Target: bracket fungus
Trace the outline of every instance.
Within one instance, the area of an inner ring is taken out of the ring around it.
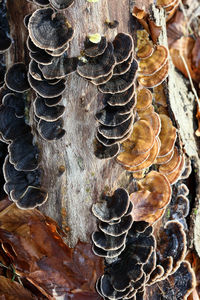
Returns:
[[[102,36],[101,35],[101,39],[99,43],[94,43],[89,40],[89,38],[87,38],[85,42],[84,55],[87,57],[96,57],[103,54],[105,51],[107,47],[107,42],[106,37]]]
[[[48,141],[55,140],[59,139],[63,137],[65,133],[65,131],[63,128],[64,123],[62,118],[59,118],[58,120],[50,122],[46,121],[41,119],[38,123],[37,127],[38,129],[38,131],[42,137],[43,138]]]
[[[135,88],[134,84],[130,86],[130,88],[123,92],[115,94],[106,94],[105,97],[105,101],[111,106],[123,106],[127,104],[133,97],[135,93]]]
[[[43,9],[39,9],[34,12],[31,16],[29,20],[28,27],[29,35],[35,45],[42,49],[50,50],[53,51],[63,47],[67,43],[72,39],[74,31],[64,15],[60,13],[56,12],[51,8],[45,8]]]
[[[107,46],[103,54],[94,57],[89,57],[87,58],[87,62],[85,63],[80,62],[78,66],[77,67],[77,71],[79,75],[88,79],[96,79],[100,77],[108,75],[113,69],[114,65],[115,65],[115,61],[113,53],[113,48],[112,43],[108,42]]]
[[[121,63],[128,59],[132,51],[134,46],[133,39],[130,34],[124,33],[118,33],[113,41],[114,50],[114,54],[116,61],[117,64]]]
[[[65,107],[61,105],[47,106],[45,103],[45,102],[44,98],[38,96],[34,101],[34,111],[35,113],[39,118],[49,122],[58,120],[64,113],[65,111]]]
[[[121,75],[113,75],[110,80],[106,82],[106,83],[99,86],[99,91],[103,93],[111,93],[109,94],[121,93],[129,89],[134,83],[136,76],[138,68],[138,64],[136,60],[133,60],[133,61],[129,70],[125,73]]]
[[[16,92],[22,93],[28,90],[30,87],[27,77],[27,72],[26,65],[23,63],[15,63],[8,69],[5,75],[5,82],[8,88]]]
[[[57,10],[61,10],[65,9],[69,7],[73,4],[74,0],[49,0],[49,1],[53,8],[55,8]]]
[[[12,39],[10,38],[9,31],[10,33],[9,25],[7,17],[7,6],[5,1],[1,1],[0,6],[0,54],[4,53],[10,48],[12,43]]]
[[[66,77],[69,74],[76,71],[78,60],[76,57],[71,57],[73,58],[68,57],[66,53],[65,53],[60,56],[52,58],[51,64],[45,65],[39,65],[39,69],[40,69],[45,79],[47,79],[47,80],[56,78],[58,79]]]
[[[14,108],[16,117],[20,118],[24,117],[25,111],[25,102],[23,96],[20,95],[20,96],[13,93],[7,93],[2,99],[2,103],[5,107],[6,106]]]
[[[161,45],[158,45],[150,57],[144,59],[140,59],[139,64],[139,74],[142,75],[152,75],[160,70],[162,67],[166,62],[168,58],[168,51],[166,47]]]
[[[145,178],[139,181],[138,180],[139,190],[135,192],[130,195],[130,200],[133,205],[133,214],[132,216],[135,221],[140,221],[145,220],[151,224],[155,222],[160,219],[170,201],[172,192],[170,184],[165,176],[156,171],[152,171],[147,174]]]

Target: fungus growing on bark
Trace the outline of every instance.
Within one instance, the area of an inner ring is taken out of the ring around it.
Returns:
[[[15,139],[8,147],[10,162],[15,165],[16,170],[23,171],[31,171],[37,168],[38,166],[38,159],[39,151],[36,145],[34,145],[33,140],[33,136],[30,132],[26,134]]]
[[[182,224],[177,221],[168,221],[164,227],[164,228],[160,230],[157,249],[160,261],[161,260],[171,256],[173,260],[172,268],[171,273],[172,274],[178,269],[186,254],[186,237]]]
[[[163,174],[167,175],[172,173],[177,170],[180,164],[182,159],[182,155],[180,154],[179,153],[177,147],[174,147],[173,154],[172,158],[166,163],[162,164],[159,168],[159,172]]]
[[[111,106],[122,106],[127,104],[133,97],[135,92],[135,87],[133,83],[130,88],[125,91],[121,93],[113,94],[109,94],[105,95],[105,99],[107,103]]]
[[[41,119],[38,123],[37,128],[39,133],[45,140],[50,141],[59,139],[63,137],[65,133],[65,131],[63,128],[64,123],[62,118],[59,118],[58,120],[51,122],[46,121]]]
[[[149,152],[149,156],[140,164],[136,166],[128,167],[123,167],[130,172],[137,172],[145,169],[150,167],[154,162],[158,154],[160,147],[160,143],[156,137],[153,147],[152,147]]]
[[[153,223],[159,219],[162,215],[171,198],[171,187],[168,181],[165,176],[155,171],[151,171],[151,172],[147,174],[145,178],[137,182],[139,186],[139,191],[135,192],[130,195],[130,200],[133,205],[132,216],[135,221],[140,221],[144,220],[150,223]]]
[[[101,231],[97,231],[93,233],[91,238],[93,242],[97,247],[107,251],[112,250],[116,250],[120,248],[124,245],[127,233],[126,232],[118,236],[113,236],[106,234]]]
[[[97,130],[96,137],[97,141],[99,141],[101,145],[102,144],[104,146],[108,147],[118,143],[121,143],[128,138],[131,132],[131,131],[126,134],[123,138],[116,139],[112,139],[106,138],[100,133]]]
[[[34,3],[40,6],[44,7],[49,5],[49,0],[33,0],[33,4]]]
[[[121,75],[113,75],[111,79],[107,82],[99,87],[99,91],[103,93],[108,93],[112,94],[125,92],[127,90],[133,85],[136,75],[138,67],[138,64],[136,60],[133,60],[133,61],[130,68],[125,74]]]
[[[45,51],[46,50],[41,49],[40,50],[36,52],[31,52],[33,51],[29,52],[29,54],[30,58],[34,60],[39,64],[47,65],[51,64],[52,60],[53,60],[53,56],[52,56]]]
[[[160,70],[165,64],[168,58],[168,51],[166,47],[161,45],[158,45],[155,49],[153,53],[150,57],[143,59],[142,58],[139,62],[139,74],[142,75],[152,75]]]
[[[13,93],[7,93],[2,99],[2,104],[5,106],[12,107],[15,111],[15,113],[16,117],[20,118],[24,116],[25,110],[25,102],[22,95],[21,97]]]
[[[53,8],[54,7],[56,10],[60,10],[65,9],[69,7],[73,4],[74,0],[49,0],[49,1]]]
[[[80,63],[77,67],[77,71],[79,75],[88,79],[96,79],[100,77],[108,75],[113,69],[115,62],[114,56],[113,53],[113,48],[112,43],[108,42],[108,44],[104,52],[100,55],[93,58],[89,58],[87,59],[87,63]]]
[[[130,116],[128,120],[117,126],[110,126],[100,125],[98,128],[98,132],[104,136],[105,138],[112,139],[123,139],[131,129],[132,127],[133,122],[134,118],[132,114],[130,114]]]
[[[41,119],[46,120],[44,121],[52,122],[57,120],[64,114],[65,108],[65,107],[61,105],[47,106],[45,103],[45,102],[44,98],[38,96],[34,101],[34,111],[36,115],[37,116]]]
[[[121,219],[119,223],[115,223],[115,222],[111,224],[109,223],[103,222],[103,221],[99,223],[99,227],[102,232],[111,236],[119,236],[123,234],[128,231],[131,227],[133,222],[131,215],[127,215],[125,214]]]
[[[7,51],[10,47],[12,43],[12,40],[11,39],[3,29],[0,29],[0,53],[3,53]]]
[[[16,112],[14,108],[12,107],[1,105],[0,108],[0,132],[5,140],[8,141],[12,141],[21,136],[22,136],[27,133],[30,132],[30,127],[27,125],[25,123],[23,118],[19,118],[16,116]]]
[[[147,89],[145,88],[143,88],[138,91],[137,92],[137,100],[136,107],[138,112],[146,110],[152,103],[152,101],[153,97],[151,92]]]
[[[169,69],[169,62],[167,61],[162,67],[161,69],[160,69],[152,75],[147,76],[141,75],[137,78],[140,84],[144,87],[148,88],[157,87],[155,86],[159,85],[167,78]]]
[[[128,58],[133,50],[133,46],[134,46],[132,37],[129,34],[125,33],[118,33],[113,41],[114,50],[114,54],[116,61],[118,64],[123,62],[128,59]]]
[[[139,112],[139,117],[140,115],[141,117],[141,120],[146,120],[151,126],[154,132],[156,138],[160,134],[161,126],[161,121],[159,116],[160,115],[154,112],[151,113],[142,115],[141,116],[140,114]]]
[[[51,85],[48,81],[44,80],[37,80],[32,77],[29,72],[28,77],[28,78],[30,85],[41,97],[52,98],[56,97],[62,94],[66,87],[65,85],[65,81],[63,80],[62,80],[57,83],[53,85]]]
[[[69,58],[67,55],[67,54],[64,53],[64,54],[58,57],[54,57],[49,65],[41,65],[40,63],[39,67],[45,79],[49,80],[50,79],[58,78],[58,79],[66,77],[69,74],[76,71],[78,60],[76,57]]]
[[[39,9],[34,12],[30,18],[28,25],[29,35],[35,45],[42,49],[45,49],[53,51],[63,47],[64,45],[72,39],[74,31],[64,15],[60,13],[56,12],[51,8],[45,8],[43,9]]]
[[[44,80],[43,74],[42,73],[40,69],[39,68],[38,63],[34,60],[32,58],[29,64],[29,72],[31,76],[35,79],[40,81]]]
[[[113,70],[113,75],[121,75],[127,72],[130,68],[134,58],[133,53],[132,51],[130,55],[128,58],[128,59],[123,62],[116,65]]]
[[[88,57],[95,57],[103,54],[105,51],[107,47],[107,42],[106,37],[102,36],[101,35],[101,39],[99,43],[92,43],[89,39],[89,38],[86,39],[85,44],[84,55]]]
[[[96,202],[98,203],[93,204],[92,209],[93,214],[100,220],[104,222],[109,222],[117,220],[123,217],[127,211],[129,206],[129,197],[128,193],[125,189],[121,188],[118,188],[113,194],[112,196],[108,196],[104,195],[101,202]]]
[[[118,110],[108,106],[105,106],[102,110],[96,113],[96,118],[100,124],[107,126],[118,126],[128,120],[131,116],[131,112],[128,111],[127,113],[123,114],[121,114]]]
[[[96,79],[91,80],[91,84],[92,83],[95,85],[100,85],[105,83],[109,80],[110,80],[113,75],[113,71],[111,71],[108,75],[100,77]]]
[[[159,115],[161,122],[161,130],[159,136],[161,142],[161,146],[160,151],[158,155],[159,158],[168,155],[172,150],[173,152],[175,142],[176,140],[176,129],[172,124],[172,122],[169,117],[163,114],[161,114]]]
[[[62,100],[62,95],[52,98],[45,98],[39,97],[42,98],[46,105],[51,107],[52,106],[59,104]]]
[[[23,63],[15,63],[8,69],[5,75],[5,82],[8,88],[16,92],[22,93],[28,90],[30,87],[27,77],[27,72],[26,65]]]
[[[184,169],[185,161],[185,157],[183,154],[181,157],[181,161],[177,169],[176,169],[172,172],[169,174],[164,175],[166,176],[171,185],[175,184],[180,178],[182,173]]]

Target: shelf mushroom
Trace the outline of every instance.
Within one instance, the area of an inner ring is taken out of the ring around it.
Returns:
[[[8,69],[5,75],[5,82],[8,88],[15,92],[23,93],[24,92],[31,88],[30,87],[27,77],[27,69],[25,64],[23,63],[15,63]]]

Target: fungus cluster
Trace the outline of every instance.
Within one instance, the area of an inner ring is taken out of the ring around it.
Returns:
[[[6,1],[4,0],[0,2],[0,87],[3,86],[4,82],[4,76],[6,72],[5,59],[4,55],[5,53],[10,47],[12,43],[12,41],[9,34],[9,26],[7,18],[7,16]]]
[[[165,10],[166,14],[166,21],[169,21],[172,17],[176,11],[180,3],[180,0],[157,0],[156,3],[156,4],[158,7],[162,7]]]
[[[39,149],[35,143],[31,128],[27,123],[25,112],[26,105],[27,105],[25,96],[23,92],[27,91],[30,87],[28,82],[26,66],[22,63],[14,63],[7,71],[5,75],[5,87],[4,94],[0,108],[0,128],[1,138],[4,143],[8,144],[8,154],[4,162],[3,171],[5,182],[4,188],[10,199],[16,202],[17,205],[22,208],[32,208],[42,204],[47,198],[47,193],[41,186],[41,170],[39,166]]]
[[[135,221],[135,215],[137,215],[131,195],[130,198],[126,190],[119,188],[110,196],[104,195],[100,202],[93,204],[92,211],[99,221],[98,225],[99,230],[93,233],[92,237],[93,245],[93,252],[97,255],[103,257],[105,266],[103,275],[97,280],[96,287],[97,292],[105,299],[119,299],[123,300],[132,299],[143,299],[147,290],[156,284],[162,281],[164,285],[165,281],[174,276],[183,267],[186,250],[186,237],[181,223],[177,221],[168,221],[165,226],[161,228],[155,240],[152,227],[146,220],[146,215],[139,221]],[[191,268],[187,268],[187,272],[186,282],[189,287],[184,293],[190,293],[194,285],[194,274],[191,270]],[[144,203],[141,203],[141,207],[144,207]]]
[[[42,7],[46,7],[50,5],[55,9],[58,10],[62,10],[67,8],[73,4],[74,0],[26,0],[29,2],[33,3]]]
[[[41,6],[48,6],[50,3],[54,8],[47,7],[38,9],[31,15],[25,17],[24,22],[25,25],[28,29],[29,36],[27,40],[27,46],[31,60],[29,64],[28,81],[32,89],[37,93],[33,105],[36,118],[38,131],[43,138],[47,140],[61,139],[65,133],[63,127],[64,123],[62,117],[66,108],[60,104],[62,100],[62,95],[66,87],[65,79],[67,75],[75,71],[77,66],[77,58],[69,58],[66,51],[73,36],[74,31],[65,16],[61,13],[53,10],[55,9],[60,10],[68,7],[73,1],[56,0],[48,1],[34,0],[35,3]]]
[[[168,55],[168,51],[166,47],[162,45],[153,46],[153,45],[148,42],[140,47],[138,55],[139,61],[139,75],[137,79],[141,86],[148,88],[151,88],[161,84],[166,78],[168,75],[169,66]]]
[[[107,104],[96,115],[96,119],[99,124],[97,131],[95,145],[95,155],[99,158],[103,159],[107,158],[111,158],[117,155],[120,148],[119,144],[130,135],[134,120],[133,110],[136,104],[135,95],[135,87],[134,83],[138,67],[138,64],[133,55],[134,46],[132,37],[128,34],[122,33],[118,33],[113,42],[107,42],[105,37],[102,36],[100,42],[95,44],[86,39],[84,54],[87,61],[86,63],[79,63],[77,70],[79,75],[91,81],[94,85],[98,86],[98,90],[105,95],[103,101]]]

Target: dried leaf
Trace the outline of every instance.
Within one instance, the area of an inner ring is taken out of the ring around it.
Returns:
[[[68,247],[63,241],[55,221],[42,215],[38,210],[20,210],[13,204],[0,212],[0,239],[2,242],[3,248],[11,260],[15,268],[17,274],[23,276],[39,289],[46,297],[62,296],[69,297],[76,294],[82,295],[87,295],[88,299],[92,299],[96,293],[94,289],[94,284],[97,278],[100,274],[102,270],[102,260],[92,254],[90,244],[79,243],[74,249]]]

